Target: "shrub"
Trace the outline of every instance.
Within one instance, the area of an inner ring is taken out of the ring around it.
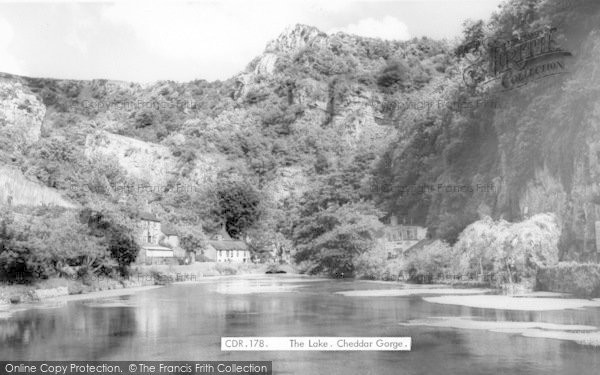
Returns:
[[[358,278],[375,280],[382,279],[385,272],[388,261],[387,249],[381,244],[377,243],[372,249],[361,254],[354,259],[354,264],[355,276]]]
[[[80,272],[99,272],[105,269],[110,269],[115,265],[101,239],[90,234],[87,227],[79,222],[73,212],[59,209],[53,209],[46,212],[36,212],[30,215],[23,215],[24,219],[16,221],[11,217],[5,215],[0,219],[2,228],[0,251],[0,264],[9,277],[14,277],[16,272],[41,278],[59,275],[65,267],[77,267]]]
[[[381,277],[381,280],[392,281],[398,281],[404,278],[405,272],[405,261],[401,258],[394,258],[387,261],[385,266],[384,271]]]
[[[127,276],[129,267],[136,259],[140,249],[135,239],[131,230],[126,226],[116,221],[118,220],[106,213],[89,209],[84,209],[80,214],[80,220],[86,223],[90,231],[96,236],[104,239],[107,244],[107,250],[115,264],[103,266],[105,273],[110,273],[112,269],[117,269],[122,276]]]
[[[406,263],[404,268],[411,281],[424,282],[428,283],[441,278],[449,273],[453,256],[451,248],[445,241],[437,240],[425,246],[421,250],[417,250],[407,256]]]
[[[536,278],[536,289],[543,291],[570,293],[584,297],[600,297],[600,264],[590,263],[562,262],[554,266],[540,268],[537,273]]]
[[[153,125],[157,116],[155,111],[150,109],[145,109],[141,111],[140,111],[135,114],[135,118],[134,122],[135,126],[136,129],[148,127]]]
[[[221,263],[217,263],[215,267],[216,270],[222,275],[233,275],[237,274],[237,268],[234,266],[227,264]]]
[[[402,87],[407,83],[410,77],[409,72],[409,68],[403,63],[399,61],[390,61],[387,65],[381,72],[377,78],[377,84],[382,87],[387,88],[398,85]]]
[[[198,257],[201,253],[202,249],[204,249],[206,245],[206,236],[205,236],[201,226],[185,225],[179,224],[180,238],[180,246],[188,252],[194,252],[197,256],[197,261],[200,261]]]

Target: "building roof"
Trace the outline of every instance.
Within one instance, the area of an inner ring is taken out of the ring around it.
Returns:
[[[224,240],[220,241],[208,241],[208,244],[215,248],[217,251],[230,250],[248,250],[247,246],[244,241],[234,240]]]
[[[418,242],[405,250],[404,254],[412,253],[413,252],[420,251],[425,247],[437,241],[436,239],[423,239]]]
[[[211,236],[211,239],[217,241],[231,241],[233,240],[226,230],[224,226],[225,225],[223,225],[218,233],[215,234]]]
[[[419,229],[426,230],[427,228],[419,226],[413,225],[407,225],[400,224],[396,225],[385,225],[380,229],[374,232],[374,237],[377,239],[385,239],[391,234],[400,233],[405,231],[416,230],[418,231]],[[408,240],[407,238],[403,240]]]
[[[177,235],[177,231],[176,233],[175,227],[168,223],[161,223],[161,232],[167,236],[173,236]]]
[[[158,251],[156,250],[167,251],[173,251],[171,250],[173,249],[162,246],[154,244],[143,244],[141,247],[142,249],[147,250],[151,250]]]
[[[140,213],[140,220],[152,221],[156,222],[160,222],[160,221],[156,216],[156,215],[150,212],[148,212],[144,211]]]

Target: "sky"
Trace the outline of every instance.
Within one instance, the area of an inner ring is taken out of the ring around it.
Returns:
[[[147,83],[159,80],[190,81],[195,79],[224,80],[242,71],[251,60],[262,53],[267,43],[274,39],[288,27],[299,23],[314,26],[327,33],[342,31],[358,35],[394,40],[402,40],[423,36],[451,39],[460,36],[463,21],[467,19],[487,19],[502,1],[498,0],[435,0],[349,1],[345,0],[309,1],[284,0],[274,1],[231,0],[217,1],[122,1],[114,2],[66,1],[10,2],[0,0],[0,72],[29,76],[68,79],[109,79]]]

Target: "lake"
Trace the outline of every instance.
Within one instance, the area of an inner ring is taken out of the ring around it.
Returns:
[[[574,310],[533,312],[486,309],[428,303],[418,296],[372,297],[349,297],[334,293],[340,291],[399,288],[400,284],[339,280],[327,280],[274,275],[257,277],[208,279],[195,283],[171,285],[126,296],[58,303],[48,302],[0,320],[0,360],[273,360],[274,374],[461,374],[596,374],[600,365],[600,349],[562,340],[524,337],[520,334],[479,330],[400,325],[411,320],[432,317],[465,317],[489,321],[543,322],[559,324],[600,326],[600,308],[586,308]],[[412,336],[412,352],[221,352],[219,339],[224,336]]]

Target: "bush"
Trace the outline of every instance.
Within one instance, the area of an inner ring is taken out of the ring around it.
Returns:
[[[139,252],[140,248],[135,239],[132,231],[126,226],[116,221],[118,220],[106,213],[88,209],[84,209],[80,214],[80,220],[87,223],[88,228],[94,235],[105,239],[108,245],[107,250],[116,265],[109,268],[118,270],[122,276],[127,276],[129,267],[136,259]],[[105,274],[111,271],[105,266]]]
[[[570,293],[583,297],[600,297],[600,264],[590,263],[562,262],[555,266],[540,268],[537,273],[536,282],[536,289],[543,291]]]
[[[45,278],[59,275],[65,267],[74,267],[92,272],[98,272],[104,269],[110,269],[115,265],[105,247],[100,239],[90,234],[87,227],[79,222],[74,212],[57,209],[43,210],[29,215],[23,215],[23,220],[16,220],[10,215],[4,214],[0,219],[2,230],[0,238],[0,265],[9,277],[15,277],[14,272],[19,272],[23,275]]]
[[[406,263],[404,268],[411,281],[430,283],[438,279],[442,278],[450,272],[450,266],[453,258],[452,249],[447,243],[440,240],[437,240],[425,246],[420,250],[417,250],[407,256]]]
[[[381,277],[381,280],[390,281],[398,281],[404,278],[405,272],[405,261],[401,258],[395,258],[387,261],[384,271]]]
[[[408,82],[410,78],[409,69],[405,64],[399,61],[391,61],[381,72],[377,78],[377,84],[382,87],[389,88],[398,85],[402,88]]]
[[[135,114],[134,124],[136,129],[143,128],[145,128],[153,125],[157,116],[156,112],[153,110],[149,109],[145,109],[141,111],[140,111]]]
[[[363,253],[354,259],[354,265],[355,277],[363,279],[377,280],[382,279],[385,272],[388,261],[387,249],[382,244],[377,243],[374,248]]]
[[[215,267],[216,270],[222,275],[233,275],[237,274],[237,268],[234,266],[222,263],[217,263]]]

